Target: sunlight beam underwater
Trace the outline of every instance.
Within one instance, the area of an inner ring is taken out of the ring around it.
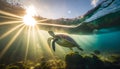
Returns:
[[[12,24],[20,24],[24,21],[10,21],[8,22],[4,22],[0,23],[0,25]]]
[[[36,26],[36,28],[38,32],[38,36],[40,37],[41,41],[42,44],[40,44],[46,46],[43,48],[46,48],[48,52],[49,52],[52,57],[54,57],[54,53],[52,53],[52,52],[48,45],[46,39],[47,41],[47,37],[49,37],[46,33],[42,32],[38,26]],[[41,49],[42,51],[42,48]],[[44,51],[44,50],[43,49],[43,51]]]
[[[13,17],[20,18],[21,19],[23,17],[19,16],[18,16],[14,14],[7,12],[0,10],[0,12],[1,14]]]
[[[19,35],[22,31],[24,27],[24,26],[20,29],[19,30],[14,36],[11,40],[2,51],[0,54],[0,58],[2,58],[2,57],[6,52],[9,48]]]
[[[20,18],[13,17],[11,16],[7,16],[9,15],[5,16],[4,14],[0,16],[0,18],[2,18],[14,20],[20,20]]]
[[[5,33],[2,35],[1,34],[0,40],[6,37],[17,29],[19,28],[24,24],[19,24],[19,25],[9,30]]]
[[[28,51],[30,40],[30,35],[31,27],[28,27],[27,34],[27,43],[25,55],[24,61],[26,62],[27,60]]]

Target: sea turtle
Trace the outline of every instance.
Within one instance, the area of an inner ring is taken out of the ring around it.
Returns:
[[[73,47],[77,47],[79,50],[83,51],[83,49],[79,47],[79,45],[69,36],[64,34],[56,34],[56,36],[53,31],[48,31],[48,32],[52,37],[48,38],[48,45],[51,46],[51,41],[52,41],[52,47],[55,52],[55,42],[59,45],[64,47],[67,47],[70,48],[72,50]],[[53,40],[53,41],[52,40]]]

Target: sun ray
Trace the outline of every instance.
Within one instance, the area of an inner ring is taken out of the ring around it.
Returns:
[[[0,55],[0,58],[2,58],[2,57],[6,52],[9,48],[19,35],[23,29],[25,27],[23,26],[15,35],[11,40],[6,46],[3,50]]]
[[[1,35],[0,39],[3,39],[4,38],[17,29],[23,25],[24,24],[21,24],[11,29],[5,33],[6,34]]]
[[[32,49],[33,47],[33,53],[35,56],[33,57],[38,58],[40,57],[36,55],[40,55],[39,54],[41,50],[40,48],[41,48],[38,40],[39,40],[38,36],[39,37],[38,33],[38,29],[37,31],[36,26],[33,26],[32,29],[31,38],[32,36],[32,45],[33,43]]]
[[[50,19],[46,19],[38,20],[36,18],[37,22],[43,23],[42,22],[49,20]]]
[[[0,25],[11,24],[15,24],[22,23],[22,21],[12,21],[8,22],[4,22],[0,23]]]
[[[19,38],[19,42],[18,39],[18,37],[16,41],[18,42],[16,45],[16,46],[11,54],[12,59],[13,58],[20,48],[21,44],[23,38]],[[24,26],[23,31],[25,27],[26,26]],[[22,32],[21,31],[21,33],[22,33]],[[21,35],[21,34],[20,33],[20,35]]]
[[[28,27],[27,34],[27,43],[25,55],[24,61],[26,64],[27,59],[28,51],[30,39],[30,33],[31,27]]]
[[[36,24],[41,25],[50,26],[61,27],[72,28],[77,26],[75,25],[70,25],[72,26],[64,25],[56,24],[44,23],[39,23],[39,22]]]
[[[44,52],[43,47],[44,47],[43,44],[43,39],[40,37],[42,37],[41,34],[40,35],[38,28],[37,30],[37,26],[33,26],[35,27],[32,29],[36,30],[32,33],[36,33],[32,36],[34,36],[35,39],[36,37],[36,46],[35,44],[36,49],[35,47],[36,50],[35,50],[37,53],[39,55],[38,57],[38,59],[40,55],[41,56],[45,55],[44,54],[43,50]],[[42,54],[39,54],[40,52]]]
[[[14,17],[19,18],[23,18],[20,16],[16,16],[18,15],[13,14],[0,10],[0,13],[5,15]]]
[[[32,39],[33,45],[33,50],[34,54],[38,53],[36,51],[36,46],[38,45],[36,45],[38,41],[37,42],[36,35],[38,34],[35,34],[36,31],[34,26],[32,29],[32,37],[33,41]],[[34,55],[34,57],[35,57],[35,56]]]
[[[39,30],[38,32],[39,36],[41,36],[41,38],[43,42],[42,42],[45,46],[47,50],[48,52],[49,50],[50,56],[51,54],[53,58],[54,55],[46,42],[45,44],[45,41],[48,39],[44,37],[46,35],[42,35]],[[35,29],[40,30],[38,26],[35,27],[37,28]],[[45,38],[46,40],[44,40]]]
[[[22,18],[11,17],[12,16],[1,15],[0,18],[12,19],[20,20]]]

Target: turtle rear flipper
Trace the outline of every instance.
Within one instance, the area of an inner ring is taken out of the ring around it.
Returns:
[[[55,52],[55,42],[59,40],[58,39],[54,39],[52,43],[53,52],[54,50]]]
[[[85,51],[83,49],[78,46],[77,47],[78,49],[82,51]]]

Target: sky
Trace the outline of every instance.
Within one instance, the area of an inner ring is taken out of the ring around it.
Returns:
[[[46,18],[50,18],[54,19],[61,18],[73,18],[83,15],[88,11],[93,8],[97,5],[102,1],[104,0],[9,0],[7,1],[15,3],[17,2],[21,3],[21,4],[26,6],[24,7],[29,7],[31,5],[35,7],[36,9],[37,15],[39,15]]]

